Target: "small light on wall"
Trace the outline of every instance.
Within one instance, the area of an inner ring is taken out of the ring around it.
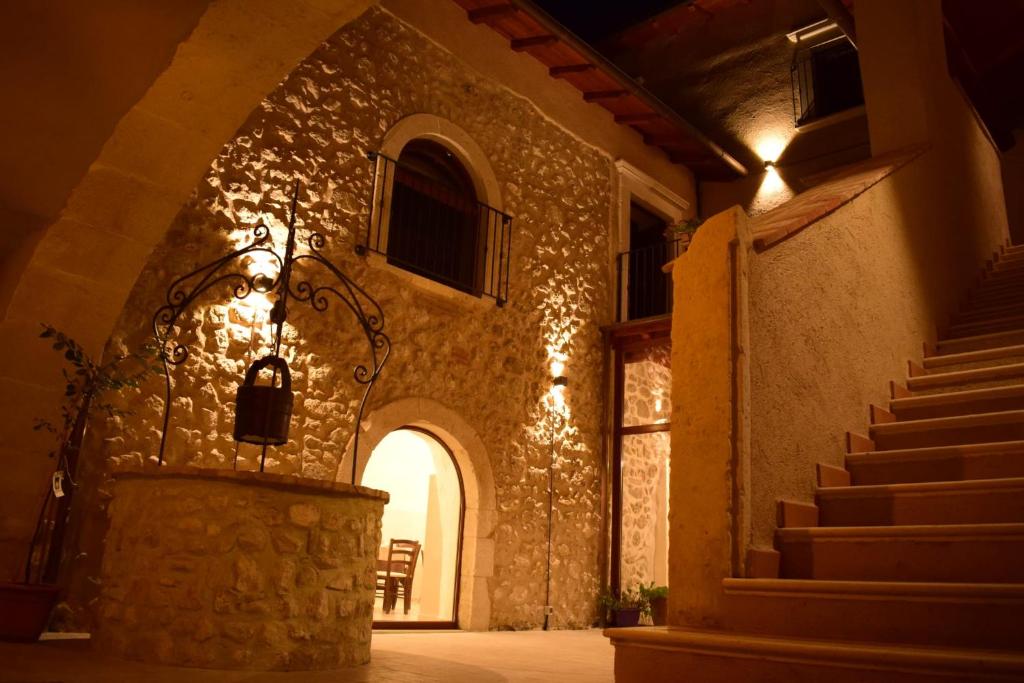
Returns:
[[[568,383],[568,378],[564,375],[561,375],[554,377],[552,383],[553,387],[566,387]]]
[[[773,136],[764,137],[756,143],[755,148],[756,153],[764,162],[765,168],[773,167],[777,162],[788,144],[786,140],[780,136]]]

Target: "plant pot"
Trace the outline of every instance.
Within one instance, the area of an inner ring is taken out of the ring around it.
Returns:
[[[629,627],[638,626],[641,613],[641,608],[636,607],[632,608],[612,609],[612,619],[616,627]]]
[[[8,583],[0,583],[0,640],[7,641],[30,642],[36,641],[48,623],[59,590],[56,585],[40,584]]]
[[[652,622],[654,626],[663,626],[667,624],[667,597],[650,598],[650,606]]]

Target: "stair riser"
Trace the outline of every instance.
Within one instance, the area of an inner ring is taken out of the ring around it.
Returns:
[[[848,462],[846,467],[851,474],[853,485],[913,483],[986,479],[1024,476],[1024,453],[997,453],[965,457],[954,456],[931,459],[910,460],[902,462],[856,463]]]
[[[984,359],[964,362],[943,364],[941,360],[937,362],[934,360],[946,358],[942,356],[924,359],[923,367],[933,373],[943,373],[992,367],[1003,365],[1016,364],[1024,362],[1024,353],[1011,352],[1006,355]]]
[[[872,437],[878,450],[921,448],[978,443],[988,443],[1024,439],[1024,423],[1010,423],[1012,424],[990,425],[952,429],[939,429],[901,434],[890,434],[876,433],[872,429]]]
[[[981,400],[966,400],[948,404],[914,407],[891,406],[889,410],[896,415],[898,420],[912,420],[954,416],[1024,409],[1024,392],[1020,395]]]
[[[780,576],[784,578],[870,581],[909,581],[1011,583],[1024,582],[1024,562],[1008,559],[1024,557],[1024,536],[961,537],[950,536],[934,538],[899,538],[873,537],[788,541],[780,537],[776,543],[781,553]]]
[[[834,658],[822,656],[804,660],[782,651],[773,657],[759,652],[757,657],[746,654],[734,655],[716,648],[705,650],[691,646],[676,648],[661,646],[655,648],[615,642],[615,682],[620,683],[674,683],[684,680],[688,683],[734,683],[741,681],[764,683],[887,683],[950,683],[954,681],[1008,681],[1007,677],[990,678],[981,666],[977,672],[962,668],[952,670],[925,666],[917,667],[903,665],[897,666],[884,662],[836,662]],[[1024,666],[1020,675],[1024,676]]]
[[[998,307],[1012,306],[1018,304],[1024,296],[1024,292],[1014,288],[994,288],[988,289],[980,289],[970,293],[967,300],[964,305],[965,309],[973,308]]]
[[[819,521],[820,526],[872,526],[938,524],[970,524],[1024,522],[1024,489],[997,489],[992,491],[981,490],[972,492],[915,494],[898,494],[888,497],[873,497],[830,499],[825,496],[818,497]]]
[[[732,630],[813,638],[938,646],[942,645],[1002,649],[1024,649],[1024,629],[1020,629],[1020,618],[1024,605],[1018,601],[975,602],[942,600],[906,600],[878,598],[874,596],[846,600],[824,595],[799,595],[793,596],[726,594],[723,601],[726,613],[725,624]]]
[[[974,323],[962,325],[953,325],[949,327],[947,336],[951,339],[1001,332],[1005,332],[1024,329],[1024,319],[1017,318],[996,322],[988,322]]]
[[[1024,304],[1017,303],[1009,304],[985,306],[970,306],[952,316],[952,323],[957,324],[972,323],[1007,317],[1018,316],[1024,316]]]
[[[907,388],[914,392],[926,392],[932,389],[944,389],[948,391],[963,391],[994,386],[1005,386],[1018,384],[1024,376],[1024,367],[1008,367],[1004,369],[996,369],[970,376],[962,377],[935,377],[934,373],[915,378],[907,378]],[[943,369],[943,373],[949,371]]]
[[[939,341],[936,346],[939,354],[957,353],[996,348],[1004,346],[1024,344],[1024,331],[1000,335],[994,339],[952,339]]]

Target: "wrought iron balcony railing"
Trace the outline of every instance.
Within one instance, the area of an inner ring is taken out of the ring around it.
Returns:
[[[372,252],[385,256],[388,263],[472,295],[493,298],[499,307],[508,302],[509,292],[512,218],[501,211],[460,193],[382,154],[371,152],[368,157],[374,165],[374,178],[370,217],[365,240],[355,248],[360,255]]]
[[[672,304],[672,291],[670,274],[663,271],[664,266],[684,252],[689,243],[689,234],[682,238],[638,248],[618,254],[617,261],[617,289],[618,293],[617,318],[619,322],[659,316],[671,312]]]

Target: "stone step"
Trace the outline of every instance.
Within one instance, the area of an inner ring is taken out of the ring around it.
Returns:
[[[781,635],[847,640],[1024,650],[1024,629],[1019,629],[1020,615],[1024,609],[1024,585],[927,582],[881,582],[730,578],[723,581],[724,623],[737,630],[777,633]]]
[[[1024,261],[1016,254],[1011,256],[1000,258],[993,263],[989,272],[994,273],[1017,273],[1024,272]]]
[[[1024,409],[1024,383],[1002,386],[956,391],[894,399],[890,401],[889,410],[899,420],[913,420]]]
[[[988,285],[997,284],[1003,284],[1010,285],[1024,283],[1024,269],[1015,266],[1000,270],[993,269],[983,273],[980,280],[979,285],[983,287]]]
[[[936,344],[936,353],[939,355],[952,354],[1024,344],[1024,331],[1017,330],[952,339],[941,339]]]
[[[955,650],[876,643],[837,642],[731,632],[664,627],[609,629],[604,632],[615,648],[615,682],[620,683],[673,683],[684,680],[688,683],[736,683],[740,681],[791,683],[922,683],[964,681],[1008,681],[1024,674],[1024,656],[1015,653],[960,649]]]
[[[975,524],[1024,522],[1024,478],[999,478],[1001,479],[850,486],[821,488],[817,489],[818,525],[823,526],[849,526]]]
[[[1024,440],[1024,410],[1009,410],[999,412],[964,415],[892,422],[871,425],[869,433],[878,450],[917,448],[961,444]]]
[[[967,305],[952,316],[952,323],[962,323],[975,322],[1011,316],[1019,316],[1024,315],[1024,297],[1020,301],[1008,302],[1001,302],[983,305]]]
[[[1024,440],[1019,441],[866,452],[846,455],[846,466],[854,485],[894,484],[902,483],[990,479],[1004,477],[1024,477]]]
[[[932,389],[947,389],[966,390],[988,384],[999,382],[1007,383],[1008,381],[1024,378],[1024,363],[1010,363],[1008,364],[984,367],[965,370],[957,370],[945,372],[930,372],[924,375],[908,378],[906,383],[909,390],[915,392],[924,391]]]
[[[976,305],[1001,301],[1005,303],[1012,303],[1024,296],[1024,283],[1003,279],[1001,280],[983,280],[969,291],[967,297],[970,305]]]
[[[950,325],[943,338],[958,338],[1000,332],[1019,330],[1024,330],[1024,316],[1016,315],[971,322]]]
[[[952,371],[958,369],[969,369],[980,366],[990,365],[1011,364],[1017,359],[1024,358],[1024,344],[1019,345],[1003,346],[959,353],[950,353],[943,355],[934,355],[926,356],[921,363],[926,370],[935,370]]]
[[[780,578],[867,581],[894,581],[1012,583],[1024,582],[1024,523],[999,524],[926,525],[786,528],[776,530],[776,546],[780,553]]]

